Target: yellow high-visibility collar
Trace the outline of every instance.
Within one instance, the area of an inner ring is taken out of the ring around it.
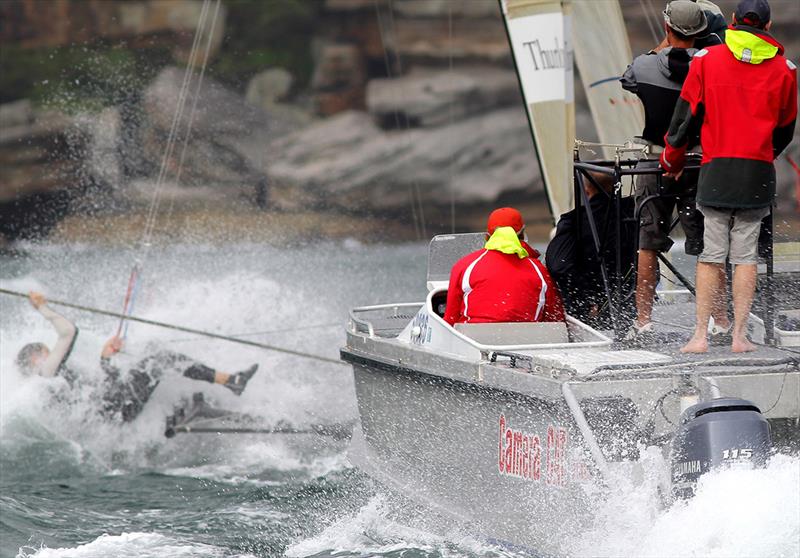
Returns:
[[[760,37],[750,32],[746,31],[728,28],[725,34],[725,43],[734,56],[739,60],[748,63],[755,64],[759,64],[764,61],[775,57],[779,49],[775,45],[771,44]]]
[[[520,260],[529,256],[527,251],[521,244],[517,234],[512,227],[498,227],[484,245],[484,249],[498,251],[507,254],[517,254]]]

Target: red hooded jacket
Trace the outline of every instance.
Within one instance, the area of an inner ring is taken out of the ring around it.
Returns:
[[[670,173],[678,173],[684,166],[687,141],[701,124],[702,165],[698,184],[697,203],[713,207],[750,208],[765,207],[771,204],[775,195],[775,172],[773,161],[791,141],[797,115],[797,67],[783,56],[783,48],[768,32],[739,24],[726,31],[725,44],[698,51],[693,58],[665,138],[666,146],[661,158],[661,166]]]
[[[494,250],[482,249],[465,256],[454,265],[451,272],[444,319],[450,324],[465,322],[471,323],[564,321],[565,317],[562,301],[557,288],[544,266],[538,259],[540,254],[526,243],[520,242],[530,256],[522,259],[515,254],[507,254]]]

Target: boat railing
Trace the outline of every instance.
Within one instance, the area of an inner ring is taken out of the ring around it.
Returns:
[[[421,302],[409,302],[405,303],[393,303],[358,307],[351,309],[348,326],[351,332],[356,333],[366,334],[370,337],[383,337],[396,335],[401,331],[425,303]],[[413,312],[409,313],[408,309],[414,308]],[[396,324],[395,320],[403,320]],[[387,335],[390,331],[393,335]]]
[[[657,159],[648,159],[646,147],[633,144],[608,145],[577,141],[575,148],[573,166],[574,209],[579,212],[581,207],[590,207],[588,195],[583,187],[585,182],[591,183],[597,191],[606,195],[613,201],[614,213],[614,246],[609,247],[614,255],[614,270],[607,261],[607,233],[601,233],[591,211],[586,213],[593,242],[593,248],[600,265],[604,288],[617,340],[621,340],[628,331],[627,321],[618,317],[625,315],[625,304],[631,293],[624,292],[626,288],[635,289],[637,269],[634,264],[628,274],[622,269],[623,179],[649,175],[655,177],[656,187],[654,192],[638,201],[633,217],[625,219],[635,225],[633,254],[638,253],[640,214],[645,206],[661,198],[675,198],[683,193],[667,186],[663,179],[664,170],[658,166]],[[772,287],[774,266],[772,206],[769,213],[762,223],[759,245],[759,255],[766,265],[766,279],[761,295],[766,302],[764,316],[765,343],[775,345],[775,294]],[[611,147],[617,152],[613,160],[580,160],[580,148],[588,146]],[[694,285],[664,255],[659,253],[659,261],[694,295]],[[687,153],[687,163],[684,170],[698,171],[700,167],[701,153]],[[597,180],[600,175],[608,177],[613,185],[609,191]],[[575,219],[575,239],[581,239],[581,219]],[[679,220],[675,216],[670,225],[670,230],[676,226]],[[624,277],[630,277],[629,287],[624,286]],[[654,165],[639,165],[647,159]],[[639,152],[641,156],[630,158],[625,157]],[[582,249],[582,244],[578,241],[578,250]]]

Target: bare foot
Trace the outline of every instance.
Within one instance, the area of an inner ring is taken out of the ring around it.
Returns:
[[[708,342],[706,337],[704,336],[701,337],[693,336],[685,346],[680,349],[680,353],[706,353],[708,350]]]
[[[757,350],[757,347],[752,343],[745,337],[737,338],[735,336],[732,342],[731,349],[733,353],[738,353],[751,352]]]

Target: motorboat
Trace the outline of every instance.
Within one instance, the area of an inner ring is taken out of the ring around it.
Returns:
[[[599,331],[570,316],[565,323],[448,324],[442,319],[450,267],[458,258],[482,246],[484,234],[439,235],[430,241],[426,301],[353,308],[341,357],[353,366],[359,417],[348,454],[352,463],[392,491],[470,528],[486,539],[528,549],[539,555],[560,555],[565,543],[586,527],[603,486],[617,469],[637,460],[643,447],[662,447],[667,465],[664,501],[690,496],[698,476],[718,466],[762,466],[773,452],[795,450],[800,444],[800,352],[785,346],[760,345],[756,352],[732,356],[728,346],[712,346],[706,355],[683,355],[677,350],[690,334],[694,307],[687,292],[662,296],[653,316],[663,326],[652,348],[627,347],[614,339],[612,331]],[[798,332],[783,332],[785,345],[796,343]],[[753,338],[763,341],[763,329],[754,321]]]
[[[661,493],[665,504],[692,496],[700,476],[718,467],[759,467],[775,453],[800,448],[800,323],[798,245],[786,250],[786,260],[773,245],[771,221],[765,223],[767,240],[758,284],[763,285],[750,320],[750,338],[759,345],[755,353],[731,354],[729,345],[712,345],[705,355],[683,355],[679,351],[694,329],[694,304],[691,281],[667,258],[660,259],[683,287],[660,292],[653,319],[658,329],[648,343],[631,344],[624,341],[624,322],[616,318],[626,297],[620,267],[622,200],[628,180],[647,173],[662,176],[656,164],[641,170],[635,162],[653,153],[629,140],[643,129],[641,104],[618,86],[618,75],[632,59],[619,3],[558,0],[500,0],[500,5],[552,215],[589,207],[582,181],[595,181],[598,174],[610,177],[616,227],[616,270],[608,271],[603,260],[606,238],[589,217],[595,253],[600,260],[613,328],[595,327],[571,315],[562,323],[472,323],[451,325],[443,320],[450,269],[457,260],[484,245],[484,233],[439,235],[429,241],[426,300],[353,308],[340,357],[353,366],[358,415],[348,455],[353,464],[390,490],[439,516],[467,526],[480,537],[544,556],[568,554],[568,543],[590,526],[612,480],[638,462],[643,448],[659,448],[664,458]],[[578,69],[600,141],[575,141],[573,61]],[[592,161],[580,160],[587,147],[597,155]],[[603,21],[604,33],[596,33],[596,21]]]

